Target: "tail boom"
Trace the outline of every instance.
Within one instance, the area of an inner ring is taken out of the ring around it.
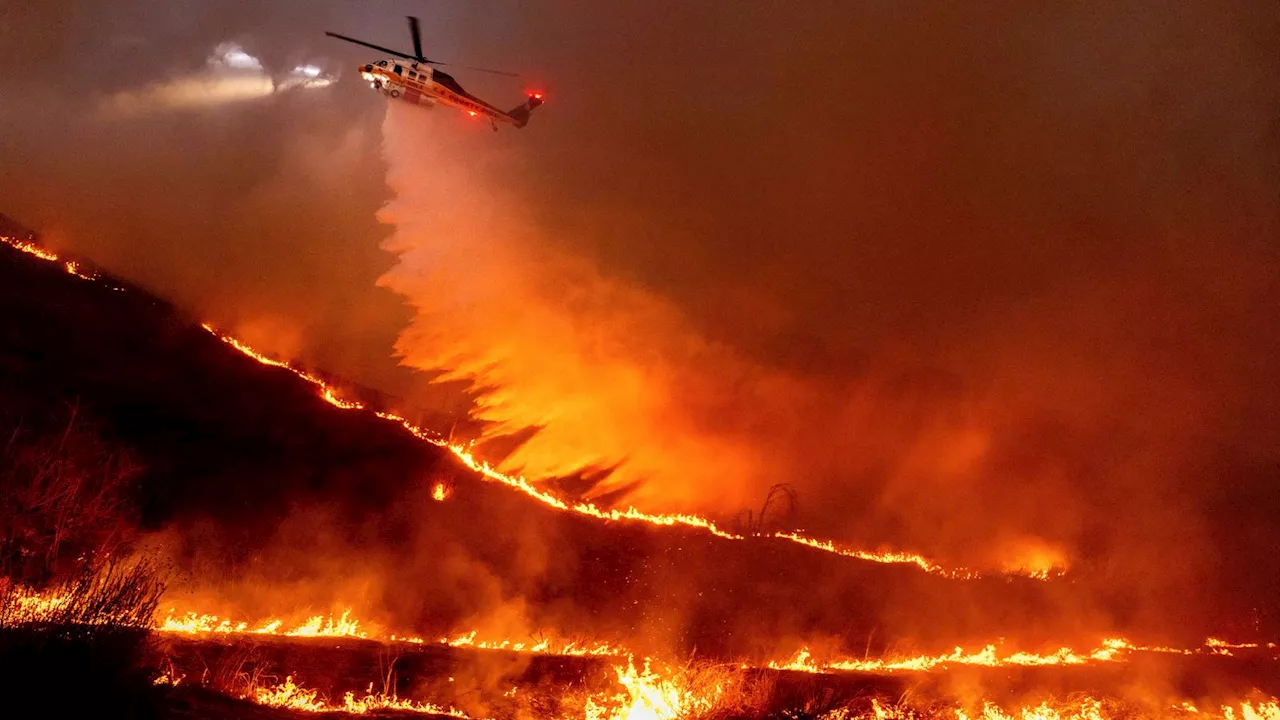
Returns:
[[[538,107],[543,103],[543,97],[541,93],[532,93],[526,102],[506,113],[507,116],[515,127],[522,128],[528,123],[532,111]]]

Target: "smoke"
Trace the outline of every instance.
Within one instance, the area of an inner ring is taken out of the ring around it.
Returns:
[[[42,232],[46,242],[168,297],[201,321],[238,332],[269,352],[336,370],[382,389],[402,390],[415,382],[389,360],[389,347],[406,318],[396,298],[370,289],[389,261],[376,247],[383,234],[372,218],[386,194],[378,150],[381,103],[351,77],[356,57],[337,50],[322,32],[346,21],[354,33],[362,28],[330,3],[302,7],[196,3],[169,4],[141,0],[125,3],[43,4],[6,9],[0,28],[0,115],[7,129],[0,141],[0,191],[5,213]]]
[[[491,163],[474,162],[488,136],[447,144],[440,137],[451,129],[420,111],[392,105],[385,124],[388,181],[396,197],[379,217],[397,228],[384,247],[398,255],[400,263],[379,282],[410,299],[417,313],[396,346],[408,365],[470,384],[476,390],[476,415],[489,424],[490,435],[516,434],[531,428],[539,429],[504,460],[504,467],[540,478],[571,474],[587,468],[613,468],[597,492],[631,486],[631,499],[683,510],[696,506],[713,484],[734,496],[721,498],[730,507],[742,503],[757,477],[758,454],[732,436],[721,394],[737,383],[750,383],[751,366],[727,348],[708,342],[693,330],[677,306],[645,289],[603,275],[598,265],[543,240],[517,198],[501,188],[500,177],[515,158],[498,156]],[[679,484],[669,482],[677,468],[682,476]]]
[[[262,98],[274,93],[297,89],[315,89],[328,87],[336,79],[312,64],[294,67],[278,82],[272,80],[259,59],[249,54],[235,43],[223,43],[216,47],[201,72],[175,78],[140,89],[120,91],[105,98],[99,110],[108,118],[125,119],[157,111],[201,108]]]
[[[519,137],[460,131],[450,119],[391,108],[384,130],[392,201],[380,217],[396,227],[386,246],[400,261],[379,283],[405,296],[415,315],[396,345],[406,364],[470,384],[490,437],[518,434],[494,454],[506,468],[545,478],[588,468],[612,470],[586,493],[656,509],[731,513],[756,506],[775,482],[795,487],[808,529],[867,544],[890,543],[981,566],[1078,565],[1174,608],[1180,588],[1241,576],[1263,559],[1231,525],[1244,487],[1274,473],[1277,393],[1260,361],[1280,349],[1265,307],[1277,287],[1276,204],[1276,72],[1264,58],[1276,39],[1275,17],[1250,4],[1192,5],[1153,15],[1114,5],[1106,11],[831,7],[726,14],[688,9],[676,21],[660,10],[628,5],[590,19],[565,2],[554,13],[519,14],[517,49],[539,52],[561,84]],[[1239,558],[1240,570],[1214,567],[1221,553]]]

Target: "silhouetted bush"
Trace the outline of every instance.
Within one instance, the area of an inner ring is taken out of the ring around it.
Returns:
[[[16,717],[24,716],[14,708],[30,707],[29,718],[70,716],[145,718],[155,716],[156,699],[165,691],[154,684],[157,664],[150,645],[150,628],[163,588],[163,575],[150,559],[128,559],[133,530],[127,487],[133,472],[126,454],[107,446],[73,408],[63,413],[15,415],[11,412],[0,417],[0,443],[4,443],[0,464],[0,517],[6,518],[0,539],[0,693]]]

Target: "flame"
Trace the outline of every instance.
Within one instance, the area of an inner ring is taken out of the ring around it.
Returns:
[[[629,654],[623,648],[603,642],[551,641],[547,639],[540,640],[535,643],[521,641],[503,640],[494,641],[476,640],[477,630],[456,635],[451,638],[447,636],[439,639],[439,643],[458,648],[471,648],[489,650],[500,650],[575,657],[592,656],[616,656]]]
[[[314,616],[301,626],[285,632],[285,636],[304,637],[366,637],[366,635],[358,630],[358,622],[349,619],[350,609],[343,612],[340,618],[335,622],[332,617]]]
[[[643,669],[638,671],[632,658],[628,658],[627,665],[614,667],[618,684],[622,686],[623,693],[605,693],[589,698],[586,702],[584,713],[586,720],[673,720],[684,717],[698,717],[713,707],[719,699],[723,687],[717,685],[702,693],[692,692],[675,676],[662,677],[651,671],[649,659],[644,661]]]
[[[1008,711],[991,702],[983,703],[979,712],[971,713],[961,708],[953,709],[955,720],[1118,720],[1122,717],[1132,716],[1131,712],[1109,710],[1102,701],[1088,697],[1064,704],[1056,704],[1045,701],[1037,705],[1025,706]],[[1230,705],[1222,705],[1217,716],[1210,713],[1210,717],[1219,717],[1225,720],[1280,720],[1280,701],[1271,698],[1263,701],[1243,701]],[[1174,707],[1178,712],[1203,715],[1192,703],[1184,702]]]
[[[160,632],[191,635],[247,634],[300,637],[354,638],[384,642],[421,645],[428,642],[419,636],[381,633],[363,627],[350,609],[344,610],[340,616],[311,616],[301,623],[288,625],[278,618],[270,618],[254,623],[235,621],[215,615],[192,612],[177,614],[171,608],[166,616],[154,626]],[[621,656],[629,654],[626,649],[606,642],[596,642],[542,638],[537,640],[477,639],[480,631],[473,630],[440,637],[436,642],[450,647],[575,657],[594,656]]]
[[[796,533],[778,531],[771,536],[787,540],[826,552],[873,562],[892,564],[909,564],[914,565],[927,572],[941,575],[955,579],[971,579],[980,576],[977,572],[961,568],[957,569],[948,569],[918,554],[899,551],[887,550],[874,552],[855,549],[840,548],[830,541],[813,539]]]
[[[442,502],[448,498],[450,493],[448,489],[444,483],[439,482],[434,485],[432,492],[432,498],[438,502]]]
[[[960,647],[943,654],[864,659],[837,659],[817,663],[808,647],[803,647],[787,661],[768,661],[767,668],[819,674],[847,671],[870,673],[925,672],[953,665],[997,667],[1022,666],[1070,666],[1127,661],[1133,654],[1141,652],[1186,655],[1229,655],[1231,649],[1275,648],[1275,644],[1247,643],[1234,644],[1214,638],[1207,639],[1200,647],[1186,648],[1152,645],[1138,645],[1125,638],[1114,637],[1102,640],[1097,647],[1087,651],[1077,651],[1067,647],[1045,654],[1022,651],[1002,653],[996,644],[989,644],[976,651],[967,651]]]
[[[1034,720],[1104,720],[1105,716],[1102,712],[1102,703],[1092,698],[1084,698],[1073,705],[1062,708],[1056,708],[1045,702],[1033,707],[1022,707],[1010,714],[992,703],[984,703],[981,713],[975,717],[970,716],[964,709],[955,709],[956,720]]]
[[[17,250],[51,263],[60,264],[66,273],[84,280],[94,280],[98,279],[96,274],[82,268],[80,264],[74,261],[61,261],[58,255],[47,249],[37,246],[32,240],[0,235],[0,241]]]
[[[55,617],[72,598],[58,593],[38,593],[20,585],[0,585],[4,592],[0,594],[0,609],[4,609],[4,619],[9,623],[16,625],[38,623],[49,617]]]
[[[278,619],[269,619],[253,625],[246,622],[236,622],[210,614],[190,612],[180,615],[174,615],[172,610],[156,627],[159,632],[190,634],[245,634],[278,635],[292,637],[350,637],[369,639],[368,634],[360,629],[359,622],[351,618],[351,612],[348,608],[338,617],[317,615],[308,617],[303,623],[285,629],[285,623]]]

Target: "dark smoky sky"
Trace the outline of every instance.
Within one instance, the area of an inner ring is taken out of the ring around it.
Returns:
[[[476,165],[499,164],[494,191],[517,196],[549,244],[598,262],[602,272],[670,300],[699,332],[761,365],[831,387],[831,398],[806,403],[798,428],[823,427],[820,446],[789,439],[811,462],[795,474],[812,526],[980,558],[983,533],[1042,537],[1119,573],[1153,565],[1175,548],[1195,570],[1238,582],[1247,570],[1219,568],[1221,555],[1260,556],[1279,537],[1267,513],[1280,507],[1280,386],[1274,366],[1280,351],[1280,10],[1274,2],[1095,3],[729,2],[130,2],[7,4],[0,16],[0,210],[50,232],[51,238],[267,346],[399,391],[412,381],[393,364],[391,345],[412,314],[398,296],[373,284],[395,261],[377,245],[390,233],[373,215],[388,199],[380,127],[385,105],[351,71],[369,55],[321,35],[330,29],[406,48],[403,14],[421,15],[429,54],[526,73],[525,85],[457,71],[463,84],[503,107],[534,86],[550,98],[527,129],[490,135],[486,126],[436,111],[431,128],[442,144],[492,142]],[[336,85],[201,108],[105,117],[95,110],[111,95],[201,71],[214,46],[235,41],[274,74],[308,62],[340,76]],[[1138,548],[1127,562],[1107,566],[1115,548]]]

